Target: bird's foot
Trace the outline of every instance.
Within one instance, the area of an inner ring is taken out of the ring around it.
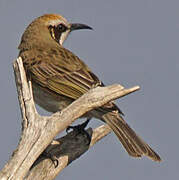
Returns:
[[[91,137],[87,131],[85,129],[88,124],[90,120],[90,118],[88,118],[84,123],[74,126],[68,126],[66,130],[67,134],[71,128],[72,130],[77,132],[77,134],[85,134],[88,140],[88,145],[89,145],[91,141]]]
[[[54,165],[55,168],[58,167],[59,162],[56,156],[55,156],[48,152],[44,151],[42,154],[42,156],[43,156],[51,160]]]

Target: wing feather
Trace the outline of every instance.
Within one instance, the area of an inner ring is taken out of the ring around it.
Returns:
[[[33,80],[37,83],[44,87],[49,89],[54,92],[74,99],[78,98],[85,93],[90,89],[95,86],[103,84],[99,80],[83,62],[76,56],[71,52],[65,48],[59,47],[55,49],[54,48],[39,51],[37,49],[30,53],[28,49],[28,56],[27,56],[26,52],[21,53],[20,56],[25,56],[24,60],[27,61],[23,63],[29,68],[27,68],[30,72]],[[30,61],[27,57],[31,57]],[[52,52],[57,52],[55,54]]]

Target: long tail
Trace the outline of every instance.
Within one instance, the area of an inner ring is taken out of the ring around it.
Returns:
[[[137,157],[146,156],[150,158],[155,161],[161,161],[161,159],[159,155],[150,148],[150,146],[143,141],[129,126],[124,120],[119,113],[113,112],[109,112],[102,116],[102,120],[106,122],[114,132],[117,136],[124,147],[130,156]]]

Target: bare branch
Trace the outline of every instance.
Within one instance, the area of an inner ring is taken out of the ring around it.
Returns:
[[[23,125],[22,132],[19,144],[17,148],[8,162],[5,166],[0,172],[0,179],[22,179],[26,176],[34,162],[38,159],[39,156],[50,143],[51,143],[55,136],[61,132],[68,126],[78,118],[87,112],[95,108],[103,105],[112,100],[119,98],[135,91],[139,89],[138,85],[129,89],[123,89],[125,88],[118,84],[105,87],[98,87],[91,90],[79,98],[66,108],[60,112],[54,113],[51,117],[40,116],[36,111],[32,95],[31,82],[27,82],[26,76],[21,58],[18,58],[14,63],[14,70],[19,100],[22,116],[22,123]],[[51,171],[51,174],[55,173],[55,177],[59,171],[60,173],[60,168],[62,165],[62,169],[69,163],[79,157],[79,156],[86,151],[82,151],[83,148],[80,145],[81,150],[78,151],[78,147],[74,145],[77,149],[76,150],[79,152],[74,155],[69,151],[69,155],[65,157],[62,153],[60,156],[59,162],[65,162],[64,158],[67,158],[66,163],[60,165],[57,169]],[[105,131],[99,132],[100,128],[95,130],[92,134],[93,140],[94,137],[99,138],[92,142],[94,143],[101,138],[106,135]],[[62,144],[69,144],[73,141],[68,138],[71,134],[63,138],[68,140],[58,140],[63,143],[59,145],[61,149]],[[32,173],[39,163],[35,166],[29,174],[29,178]],[[108,126],[104,126],[108,133],[109,131]],[[45,165],[49,168],[49,163]],[[84,137],[80,140],[84,141]],[[43,171],[39,171],[39,175]],[[90,147],[86,147],[87,149]]]
[[[92,137],[90,145],[88,145],[88,142],[87,137],[81,134],[76,135],[74,131],[61,138],[58,139],[51,143],[51,145],[47,148],[47,152],[49,152],[52,156],[56,157],[59,163],[59,164],[56,168],[50,159],[44,159],[44,157],[43,156],[36,161],[33,167],[29,172],[28,177],[27,175],[26,180],[36,179],[41,180],[46,178],[47,179],[53,179],[68,165],[73,161],[80,157],[83,154],[91,147],[105,136],[111,132],[111,130],[108,125],[103,125],[93,130],[90,127],[87,131]]]

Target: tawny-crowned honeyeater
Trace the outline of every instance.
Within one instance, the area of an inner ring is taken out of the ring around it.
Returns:
[[[19,47],[19,55],[22,59],[27,73],[31,75],[34,98],[36,103],[49,112],[56,112],[61,110],[92,88],[96,86],[104,86],[102,82],[98,78],[84,62],[79,59],[76,55],[63,47],[63,43],[67,37],[73,30],[84,29],[93,29],[88,26],[83,24],[69,24],[66,19],[59,15],[53,14],[46,14],[34,20],[26,29],[22,37]],[[147,156],[156,162],[161,160],[158,154],[153,151],[129,126],[124,120],[122,116],[122,113],[118,107],[112,102],[111,102],[99,108],[95,109],[88,113],[88,117],[95,117],[107,123],[117,136],[128,153],[130,155],[134,157]]]

